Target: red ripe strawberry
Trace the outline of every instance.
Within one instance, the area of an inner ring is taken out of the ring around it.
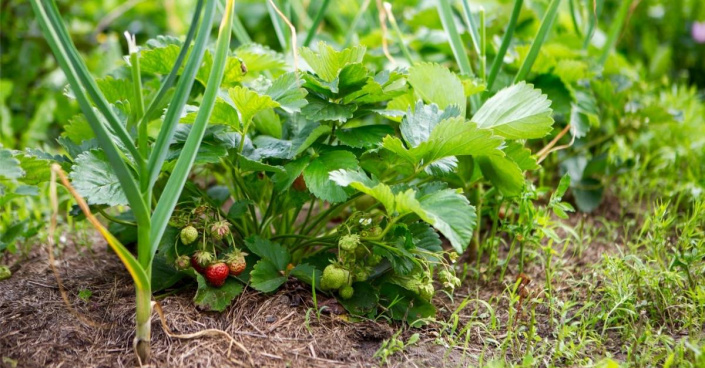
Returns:
[[[225,261],[229,269],[230,275],[234,276],[238,276],[245,270],[246,266],[246,261],[244,256],[248,254],[242,252],[238,250],[234,251],[226,256]]]
[[[230,270],[227,265],[223,262],[218,262],[210,265],[206,267],[204,275],[207,282],[216,287],[222,286],[225,282],[230,273]]]
[[[294,181],[293,184],[293,188],[297,191],[298,191],[302,192],[307,190],[307,186],[304,178],[303,175],[299,175]]]
[[[210,252],[204,251],[196,251],[191,258],[191,266],[199,273],[203,274],[206,268],[213,260],[213,256]]]

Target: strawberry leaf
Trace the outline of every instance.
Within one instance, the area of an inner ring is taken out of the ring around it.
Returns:
[[[460,116],[465,116],[466,106],[466,97],[464,91],[464,87],[459,77],[453,73],[447,68],[438,64],[432,63],[419,63],[409,68],[409,73],[408,80],[417,95],[421,97],[426,103],[435,103],[439,108],[444,109],[452,105],[456,106],[460,112]]]
[[[265,260],[268,260],[278,270],[285,270],[291,259],[291,257],[287,250],[279,244],[266,239],[264,239],[258,236],[252,236],[244,240],[245,244],[250,251]]]
[[[196,273],[196,276],[198,284],[198,289],[194,298],[194,302],[199,309],[206,311],[213,311],[222,312],[231,304],[233,299],[240,294],[241,294],[244,288],[242,283],[233,278],[229,277],[221,287],[214,287],[208,284],[203,276]]]
[[[341,143],[354,148],[364,148],[369,149],[376,148],[381,143],[383,138],[388,135],[394,134],[394,128],[388,125],[367,125],[369,126],[364,126],[347,129],[341,129],[336,132],[336,136]]]
[[[308,103],[305,98],[308,92],[303,88],[298,87],[300,82],[294,72],[290,72],[282,75],[272,83],[272,85],[264,92],[271,97],[275,101],[280,104],[281,109],[282,109],[288,113],[300,112],[302,107]]]
[[[551,102],[540,90],[534,89],[532,85],[522,82],[501,90],[483,104],[473,117],[472,121],[477,123],[478,127],[490,129],[495,133],[509,139],[521,139],[542,138],[550,132],[554,121],[552,117]]]
[[[349,192],[344,188],[329,180],[329,173],[336,170],[343,169],[354,170],[358,165],[358,161],[354,154],[348,151],[340,150],[332,150],[323,152],[308,165],[304,171],[304,178],[308,188],[316,197],[334,203],[345,201],[349,197]]]
[[[348,299],[338,298],[338,302],[350,313],[354,315],[369,317],[373,317],[377,309],[379,298],[378,291],[373,286],[366,282],[357,282],[352,285],[354,290],[354,294],[352,298]]]
[[[525,184],[523,172],[517,164],[508,157],[494,156],[486,156],[482,157],[476,157],[484,177],[488,179],[504,195],[510,197],[520,195]]]
[[[424,105],[422,101],[418,101],[414,111],[409,108],[401,123],[400,127],[401,133],[405,140],[411,147],[415,147],[429,139],[432,131],[442,121],[450,118],[459,116],[460,112],[456,106],[452,105],[444,110],[440,110],[437,104]]]
[[[435,307],[431,304],[411,291],[407,290],[400,286],[389,283],[383,283],[379,291],[380,299],[380,305],[389,313],[390,317],[396,320],[407,320],[412,327],[418,327],[424,324],[421,320],[434,316],[436,312]]]
[[[440,121],[432,130],[427,140],[422,142],[416,147],[409,149],[405,147],[399,138],[391,136],[384,137],[382,146],[398,155],[402,159],[414,165],[423,163],[425,167],[437,162],[447,157],[464,155],[481,156],[485,155],[502,156],[503,152],[499,149],[504,140],[498,136],[493,136],[490,130],[478,128],[476,124],[465,121],[461,116]]]
[[[306,62],[313,71],[317,75],[326,82],[331,82],[337,78],[341,71],[346,65],[361,62],[366,51],[365,46],[357,46],[338,51],[324,42],[319,42],[318,47],[318,51],[314,51],[307,47],[300,48],[300,55]]]
[[[20,165],[20,161],[15,158],[10,150],[0,149],[0,179],[17,179],[21,177],[25,174]]]
[[[307,118],[314,121],[333,121],[344,122],[353,117],[353,113],[357,110],[357,105],[352,104],[344,105],[333,102],[330,102],[314,95],[309,95],[308,100],[308,104],[302,108],[302,114]]]
[[[307,284],[312,285],[314,277],[316,286],[320,285],[320,281],[322,272],[311,265],[307,263],[300,263],[295,267],[291,270],[290,275],[295,277],[299,280]]]
[[[513,141],[508,143],[504,150],[504,151],[508,158],[509,158],[517,164],[521,170],[537,170],[539,166],[536,160],[532,155],[529,149],[524,147],[521,143]]]
[[[254,91],[241,86],[237,86],[228,90],[228,93],[239,113],[240,119],[243,125],[242,129],[246,131],[254,115],[262,111],[280,106],[278,102],[272,100],[271,96],[265,95],[261,95]]]
[[[91,150],[80,154],[75,160],[70,175],[73,185],[78,192],[91,204],[105,204],[110,206],[127,205],[128,203],[117,176],[108,162],[105,153],[101,150]]]
[[[259,260],[250,274],[250,285],[257,290],[265,293],[275,291],[276,289],[287,281],[287,277],[281,274],[279,268],[267,259]]]

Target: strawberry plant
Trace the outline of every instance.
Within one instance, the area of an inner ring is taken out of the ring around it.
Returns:
[[[274,70],[271,76],[253,75],[252,70],[236,86],[226,89],[214,103],[218,115],[204,137],[204,145],[221,153],[203,162],[202,171],[214,176],[217,186],[186,188],[190,198],[181,200],[194,208],[207,201],[218,215],[233,225],[232,249],[249,249],[251,268],[238,277],[260,292],[273,292],[291,276],[315,285],[322,291],[333,292],[352,313],[376,314],[380,304],[394,317],[414,319],[434,314],[429,302],[434,292],[433,277],[436,272],[448,287],[458,285],[447,257],[443,256],[441,233],[456,254],[464,252],[472,240],[478,216],[468,197],[477,183],[486,182],[508,197],[519,195],[524,187],[524,171],[539,167],[528,149],[523,147],[524,140],[543,137],[552,129],[550,101],[531,85],[520,83],[501,90],[471,114],[467,100],[483,90],[481,83],[457,75],[441,65],[420,62],[407,69],[373,71],[365,63],[365,47],[355,47],[338,51],[323,42],[316,49],[302,48],[299,52],[310,70],[302,73]],[[425,307],[410,315],[401,311],[410,304]],[[406,300],[396,312],[384,304]],[[221,249],[214,258],[228,259],[227,248]],[[207,232],[208,226],[203,224],[199,232]],[[188,115],[181,121],[188,125]]]
[[[433,315],[434,276],[449,290],[460,285],[451,263],[473,243],[479,215],[470,199],[480,186],[511,198],[523,192],[525,171],[539,168],[525,141],[547,136],[553,125],[551,101],[534,86],[521,81],[493,93],[485,90],[484,81],[457,74],[439,64],[418,62],[407,68],[377,69],[366,61],[366,47],[358,46],[339,50],[325,43],[298,49],[306,71],[291,69],[282,56],[260,45],[248,44],[231,51],[230,41],[233,1],[227,1],[214,50],[206,47],[216,10],[216,1],[199,1],[186,41],[160,36],[139,49],[132,38],[127,62],[110,77],[95,80],[90,76],[66,32],[53,1],[32,0],[32,4],[46,38],[70,83],[69,95],[79,103],[84,115],[73,118],[59,140],[69,156],[57,158],[29,152],[26,159],[40,164],[54,161],[70,172],[73,187],[109,221],[111,232],[101,231],[135,280],[137,299],[135,350],[141,362],[148,362],[152,292],[167,288],[188,275],[199,282],[195,303],[206,310],[223,310],[246,285],[265,293],[275,291],[292,276],[334,296],[353,314],[367,316],[382,314],[413,323]],[[123,206],[130,209],[116,215],[112,208]],[[136,256],[125,246],[136,242]]]

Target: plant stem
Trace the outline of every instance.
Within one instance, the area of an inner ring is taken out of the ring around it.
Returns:
[[[111,222],[114,222],[123,225],[136,227],[138,223],[122,220],[111,215],[105,212],[104,208],[96,207],[97,211],[106,219]]]
[[[136,334],[133,345],[136,354],[139,360],[140,365],[149,363],[151,354],[151,313],[152,309],[151,304],[151,288],[148,284],[146,288],[137,289],[136,294]]]
[[[537,57],[542,46],[546,40],[549,32],[550,31],[557,16],[560,3],[560,0],[552,0],[542,20],[541,25],[526,57],[514,79],[514,83],[524,80],[528,75]]]
[[[480,183],[475,193],[475,197],[477,217],[477,221],[476,228],[474,234],[473,240],[469,246],[468,251],[468,264],[478,260],[478,256],[480,245],[480,227],[482,215],[482,205],[483,197],[482,199],[483,188],[481,183]]]
[[[313,39],[316,33],[318,27],[323,19],[328,6],[330,4],[330,0],[323,0],[323,1],[315,17],[311,26],[308,31],[307,35],[303,43],[303,47],[308,47],[310,43]]]
[[[486,91],[490,91],[501,67],[505,56],[512,39],[519,15],[523,4],[523,0],[515,0],[513,9],[507,27],[496,56],[493,61],[487,81]]]

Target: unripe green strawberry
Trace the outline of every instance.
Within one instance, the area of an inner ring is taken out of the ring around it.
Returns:
[[[12,275],[12,273],[8,266],[0,266],[0,281],[10,278]]]
[[[230,271],[230,275],[234,276],[238,276],[245,270],[246,266],[246,261],[244,256],[247,254],[237,250],[225,256],[225,263],[227,264]]]
[[[368,249],[363,245],[359,245],[354,251],[355,257],[358,259],[362,259],[369,255],[370,253]]]
[[[174,265],[177,270],[182,271],[187,269],[190,267],[190,263],[191,259],[186,255],[182,255],[177,258]]]
[[[433,284],[430,282],[426,283],[422,283],[418,285],[417,289],[419,296],[424,299],[430,301],[434,295],[435,291]]]
[[[216,287],[222,286],[225,282],[230,273],[228,266],[223,262],[218,262],[210,265],[205,268],[204,276],[207,282]]]
[[[348,234],[350,235],[345,235],[340,238],[338,243],[341,249],[345,251],[353,251],[357,248],[360,243],[360,236],[356,234]]]
[[[340,297],[344,299],[348,299],[352,298],[353,294],[354,294],[354,290],[352,286],[345,286],[341,288],[340,287],[339,293]]]
[[[379,264],[382,260],[383,259],[382,256],[374,253],[372,254],[371,254],[368,260],[368,264],[371,266],[375,266]]]
[[[367,281],[368,277],[369,279],[370,271],[366,268],[360,267],[355,271],[354,276],[354,281],[358,282],[362,282]]]
[[[373,226],[368,230],[372,236],[376,237],[381,235],[383,231],[383,230],[380,226],[376,225],[374,226]]]
[[[350,280],[350,272],[342,267],[335,265],[328,265],[324,270],[322,275],[321,282],[321,288],[324,290],[333,290],[338,289],[348,284]]]
[[[214,260],[214,255],[209,252],[200,250],[195,252],[191,258],[191,264],[194,269],[199,273],[204,273],[206,267]]]
[[[180,238],[182,243],[186,245],[190,244],[196,241],[198,237],[198,230],[194,227],[190,225],[183,228],[180,233]]]
[[[211,226],[210,230],[213,237],[215,239],[219,241],[221,240],[230,233],[230,227],[228,222],[226,221],[218,221]]]

